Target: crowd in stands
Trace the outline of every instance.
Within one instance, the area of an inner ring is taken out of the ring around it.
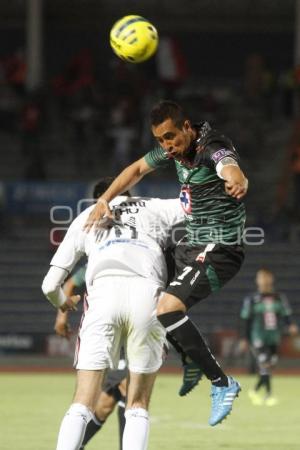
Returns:
[[[78,180],[89,180],[92,166],[99,165],[99,175],[116,172],[149,149],[153,143],[148,123],[148,114],[153,103],[160,98],[173,98],[185,106],[196,121],[205,118],[215,124],[232,138],[240,152],[252,185],[258,172],[263,176],[269,156],[267,141],[274,130],[282,126],[286,130],[292,129],[295,112],[295,93],[298,89],[299,72],[288,70],[278,75],[271,71],[261,54],[249,54],[245,61],[243,79],[202,79],[189,72],[187,61],[181,61],[180,66],[182,70],[166,75],[155,60],[141,66],[126,64],[113,56],[105,67],[97,68],[91,50],[83,48],[74,55],[52,79],[45,77],[39,89],[34,92],[26,92],[26,62],[23,50],[17,50],[14,54],[0,58],[0,139],[3,134],[18,136],[21,152],[25,160],[23,180],[48,180],[54,178],[47,173],[48,158],[67,154],[72,158]],[[299,221],[299,209],[297,203],[300,192],[300,131],[299,121],[295,121],[292,133],[285,135],[282,144],[271,149],[280,163],[275,166],[270,163],[276,185],[271,187],[274,191],[272,210],[273,217],[263,218],[264,224],[283,216],[288,220]],[[265,209],[258,206],[257,217]]]

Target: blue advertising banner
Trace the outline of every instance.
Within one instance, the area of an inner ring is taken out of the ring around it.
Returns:
[[[56,207],[56,214],[60,214],[59,210],[66,206],[72,209],[75,216],[92,203],[93,182],[88,183],[82,182],[9,182],[1,183],[0,189],[1,193],[0,205],[2,210],[14,214],[49,214],[51,207]],[[175,182],[169,181],[157,183],[153,180],[146,179],[139,184],[132,190],[132,195],[138,195],[151,197],[170,198],[174,198],[179,196],[179,185]]]
[[[88,196],[89,186],[87,183],[75,182],[9,182],[2,185],[2,208],[7,211],[12,213],[31,214],[49,213],[49,209],[53,206],[62,205],[66,205],[75,209],[79,200]]]

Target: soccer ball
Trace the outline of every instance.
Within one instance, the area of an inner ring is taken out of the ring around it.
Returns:
[[[122,59],[132,63],[140,63],[150,58],[156,51],[158,44],[158,33],[155,27],[146,19],[137,15],[128,15],[117,21],[113,26],[110,33],[110,43],[112,48],[116,55]]]

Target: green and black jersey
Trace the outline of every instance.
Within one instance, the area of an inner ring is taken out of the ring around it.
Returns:
[[[82,265],[75,273],[73,273],[71,277],[73,282],[76,287],[80,287],[84,285],[85,283],[86,265]]]
[[[238,161],[238,155],[230,140],[215,130],[211,129],[208,122],[195,126],[198,136],[184,161],[170,159],[165,151],[159,146],[145,155],[145,160],[151,168],[159,168],[175,162],[178,177],[181,187],[180,200],[185,213],[188,241],[190,245],[197,245],[205,243],[219,243],[227,245],[233,245],[240,244],[242,237],[245,221],[245,209],[243,203],[227,194],[224,187],[224,181],[216,174],[216,166],[223,158],[230,157]]]
[[[256,347],[264,345],[278,345],[280,342],[283,326],[285,324],[289,324],[292,312],[288,301],[285,295],[277,292],[266,294],[257,293],[250,295],[245,298],[241,312],[241,318],[246,321],[246,334],[251,343]]]

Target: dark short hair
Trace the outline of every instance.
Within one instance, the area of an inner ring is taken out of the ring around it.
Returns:
[[[108,188],[113,181],[114,181],[115,177],[111,177],[107,176],[100,179],[95,185],[93,191],[93,197],[95,200],[99,198]],[[130,192],[128,191],[127,191],[122,194],[125,195],[130,196]]]
[[[171,119],[177,128],[182,128],[184,123],[187,118],[187,116],[181,106],[176,103],[176,102],[168,100],[162,100],[155,105],[152,109],[150,114],[151,126],[156,126],[168,119]]]
[[[274,273],[269,269],[266,267],[262,267],[258,269],[257,272],[257,273],[262,272],[265,274],[270,275],[274,277]]]

